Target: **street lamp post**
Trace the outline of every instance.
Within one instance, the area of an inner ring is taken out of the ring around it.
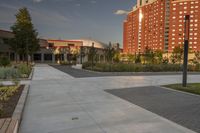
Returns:
[[[94,54],[94,41],[92,44],[92,69],[93,71],[94,60],[94,56],[93,58]]]
[[[81,65],[83,61],[82,57],[83,59],[83,46],[81,46],[80,49],[80,63]]]
[[[185,18],[185,30],[184,34],[185,32],[184,47],[184,55],[183,70],[183,79],[182,86],[185,87],[187,86],[187,73],[188,59],[188,51],[189,37],[189,33],[190,19],[190,15],[186,15]]]

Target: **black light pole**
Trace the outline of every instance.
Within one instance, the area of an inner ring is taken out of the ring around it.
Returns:
[[[182,86],[185,87],[187,86],[187,74],[188,60],[188,51],[189,37],[189,31],[190,27],[189,29],[190,23],[190,15],[186,15],[185,18],[185,29],[184,34],[185,32],[184,47],[184,55],[183,70],[183,79]]]
[[[80,49],[80,62],[82,65],[82,58],[83,54],[82,56],[83,52],[83,46],[81,46]]]
[[[94,56],[93,58],[94,54],[94,41],[92,44],[92,69],[93,71],[94,60]]]

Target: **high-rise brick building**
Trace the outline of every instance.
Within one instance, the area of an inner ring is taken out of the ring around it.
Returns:
[[[167,52],[172,52],[173,48],[178,45],[183,46],[184,42],[184,19],[185,15],[190,15],[190,29],[189,48],[194,51],[200,51],[200,0],[137,0],[137,5],[134,6],[131,12],[127,15],[127,19],[124,22],[124,30],[123,37],[124,53],[135,53],[144,52],[145,48],[148,47],[154,50],[161,50]]]

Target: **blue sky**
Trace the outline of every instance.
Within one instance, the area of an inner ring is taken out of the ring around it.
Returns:
[[[135,3],[135,0],[0,0],[0,29],[4,29],[9,30],[11,25],[15,22],[15,16],[14,16],[19,8],[24,6],[28,8],[32,17],[33,22],[35,27],[39,33],[39,37],[47,38],[60,39],[69,39],[90,38],[98,40],[107,43],[110,41],[114,42],[118,42],[122,43],[123,25],[123,21],[126,16],[126,11],[129,11]]]

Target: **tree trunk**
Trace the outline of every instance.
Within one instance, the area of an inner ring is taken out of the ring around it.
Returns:
[[[27,67],[29,62],[29,57],[28,56],[30,55],[26,54],[26,59]]]
[[[18,55],[15,51],[14,55],[15,53],[15,61],[17,64],[17,57]]]

